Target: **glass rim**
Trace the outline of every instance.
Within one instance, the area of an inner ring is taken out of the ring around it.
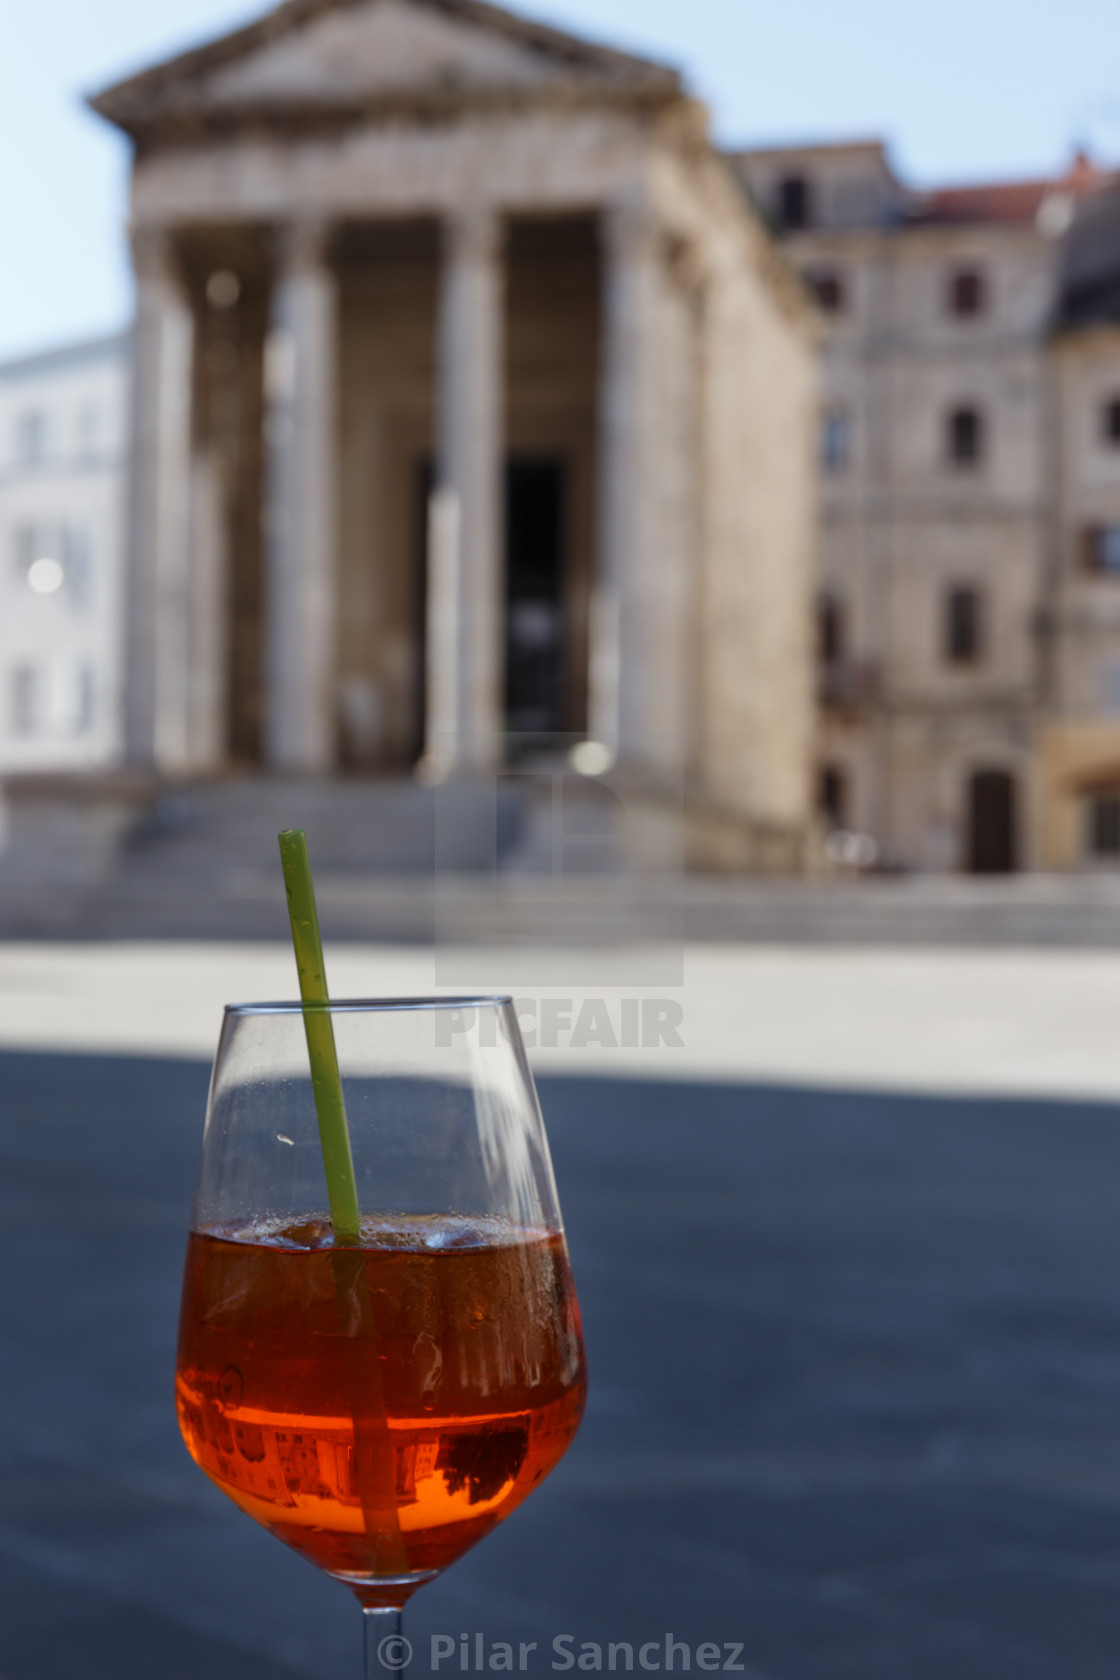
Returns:
[[[487,1007],[501,1008],[512,1005],[512,995],[506,993],[436,996],[416,996],[332,999],[328,1002],[305,1004],[298,1000],[289,1000],[231,1003],[224,1004],[224,1015],[231,1016],[299,1015],[306,1011],[337,1013],[378,1013]]]

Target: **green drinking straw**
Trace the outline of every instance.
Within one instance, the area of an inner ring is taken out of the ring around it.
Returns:
[[[303,830],[286,830],[278,836],[295,953],[313,1087],[332,1223],[337,1241],[348,1244],[360,1243],[360,1210],[341,1078],[339,1069],[306,836]]]
[[[343,1091],[338,1063],[305,831],[289,830],[278,835],[300,987],[304,1021],[332,1223],[337,1244],[332,1263],[341,1324],[349,1353],[351,1404],[354,1423],[354,1476],[361,1506],[371,1569],[375,1575],[401,1575],[410,1567],[400,1531],[396,1502],[396,1461],[387,1425],[383,1383],[371,1300],[360,1248],[360,1213]]]

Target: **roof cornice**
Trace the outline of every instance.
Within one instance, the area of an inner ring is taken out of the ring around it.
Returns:
[[[247,26],[149,68],[90,96],[87,102],[102,117],[135,137],[154,134],[167,121],[197,115],[207,129],[217,118],[209,111],[201,112],[191,99],[192,82],[316,21],[320,17],[365,3],[369,0],[284,0],[283,4]],[[571,80],[597,102],[659,97],[661,102],[684,94],[680,74],[673,68],[588,41],[525,18],[482,0],[410,0],[411,4],[515,42],[571,72]],[[450,111],[499,99],[507,105],[517,98],[517,91],[450,89],[341,105],[294,99],[283,111],[298,122],[327,122],[334,111],[346,123],[401,105],[418,112],[421,106]],[[230,116],[257,123],[280,120],[280,110],[263,105],[230,110]],[[535,88],[531,98],[539,103],[548,90]],[[578,73],[592,72],[597,79],[591,84]]]
[[[419,126],[441,126],[471,115],[498,117],[524,112],[569,111],[606,108],[649,117],[684,103],[683,96],[655,87],[604,88],[575,79],[539,88],[525,89],[403,91],[364,100],[320,102],[259,103],[243,108],[219,109],[188,106],[141,114],[117,122],[143,152],[156,148],[189,146],[208,140],[245,136],[295,137],[333,133],[382,121]]]

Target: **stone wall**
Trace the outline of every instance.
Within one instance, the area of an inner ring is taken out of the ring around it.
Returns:
[[[831,318],[824,361],[824,412],[844,415],[844,459],[821,465],[821,585],[840,605],[843,645],[839,666],[824,674],[826,707],[821,737],[822,762],[844,774],[846,825],[874,834],[886,860],[933,871],[967,867],[969,781],[980,770],[1005,769],[1016,782],[1019,862],[1030,867],[1040,857],[1032,738],[1046,682],[1038,624],[1051,570],[1052,412],[1045,332],[1057,281],[1053,245],[1031,226],[920,227],[797,235],[789,244],[800,268],[840,275],[844,304]],[[953,661],[947,649],[948,594],[961,585],[978,591],[981,647],[975,660]],[[982,415],[982,457],[972,465],[951,460],[946,433],[951,411],[969,407]],[[970,266],[983,272],[987,306],[974,318],[954,316],[946,304],[951,276]]]
[[[702,789],[721,818],[713,817],[710,862],[736,867],[749,857],[766,867],[787,867],[805,860],[812,800],[810,777],[815,731],[811,637],[815,563],[814,444],[817,398],[812,319],[786,278],[772,274],[758,231],[720,213],[720,200],[730,184],[712,173],[706,184],[713,214],[704,320],[704,391],[701,430],[704,456],[702,587],[696,675],[697,755]]]

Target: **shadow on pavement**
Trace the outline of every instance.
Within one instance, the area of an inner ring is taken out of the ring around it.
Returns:
[[[457,1640],[440,1672],[459,1675],[458,1635],[536,1645],[529,1672],[563,1672],[553,1637],[600,1643],[656,1644],[646,1661],[665,1668],[665,1633],[688,1645],[742,1646],[743,1673],[775,1680],[1112,1680],[1120,1635],[1120,1126],[1105,1107],[575,1079],[541,1082],[589,1337],[593,1398],[580,1440],[553,1478],[507,1525],[413,1602],[414,1675],[427,1673],[433,1633]],[[171,1378],[181,1256],[209,1070],[199,1062],[0,1054],[0,1190],[9,1265],[0,1356],[0,1671],[7,1680],[235,1680],[358,1676],[360,1619],[348,1598],[240,1516],[189,1463],[173,1422]]]

